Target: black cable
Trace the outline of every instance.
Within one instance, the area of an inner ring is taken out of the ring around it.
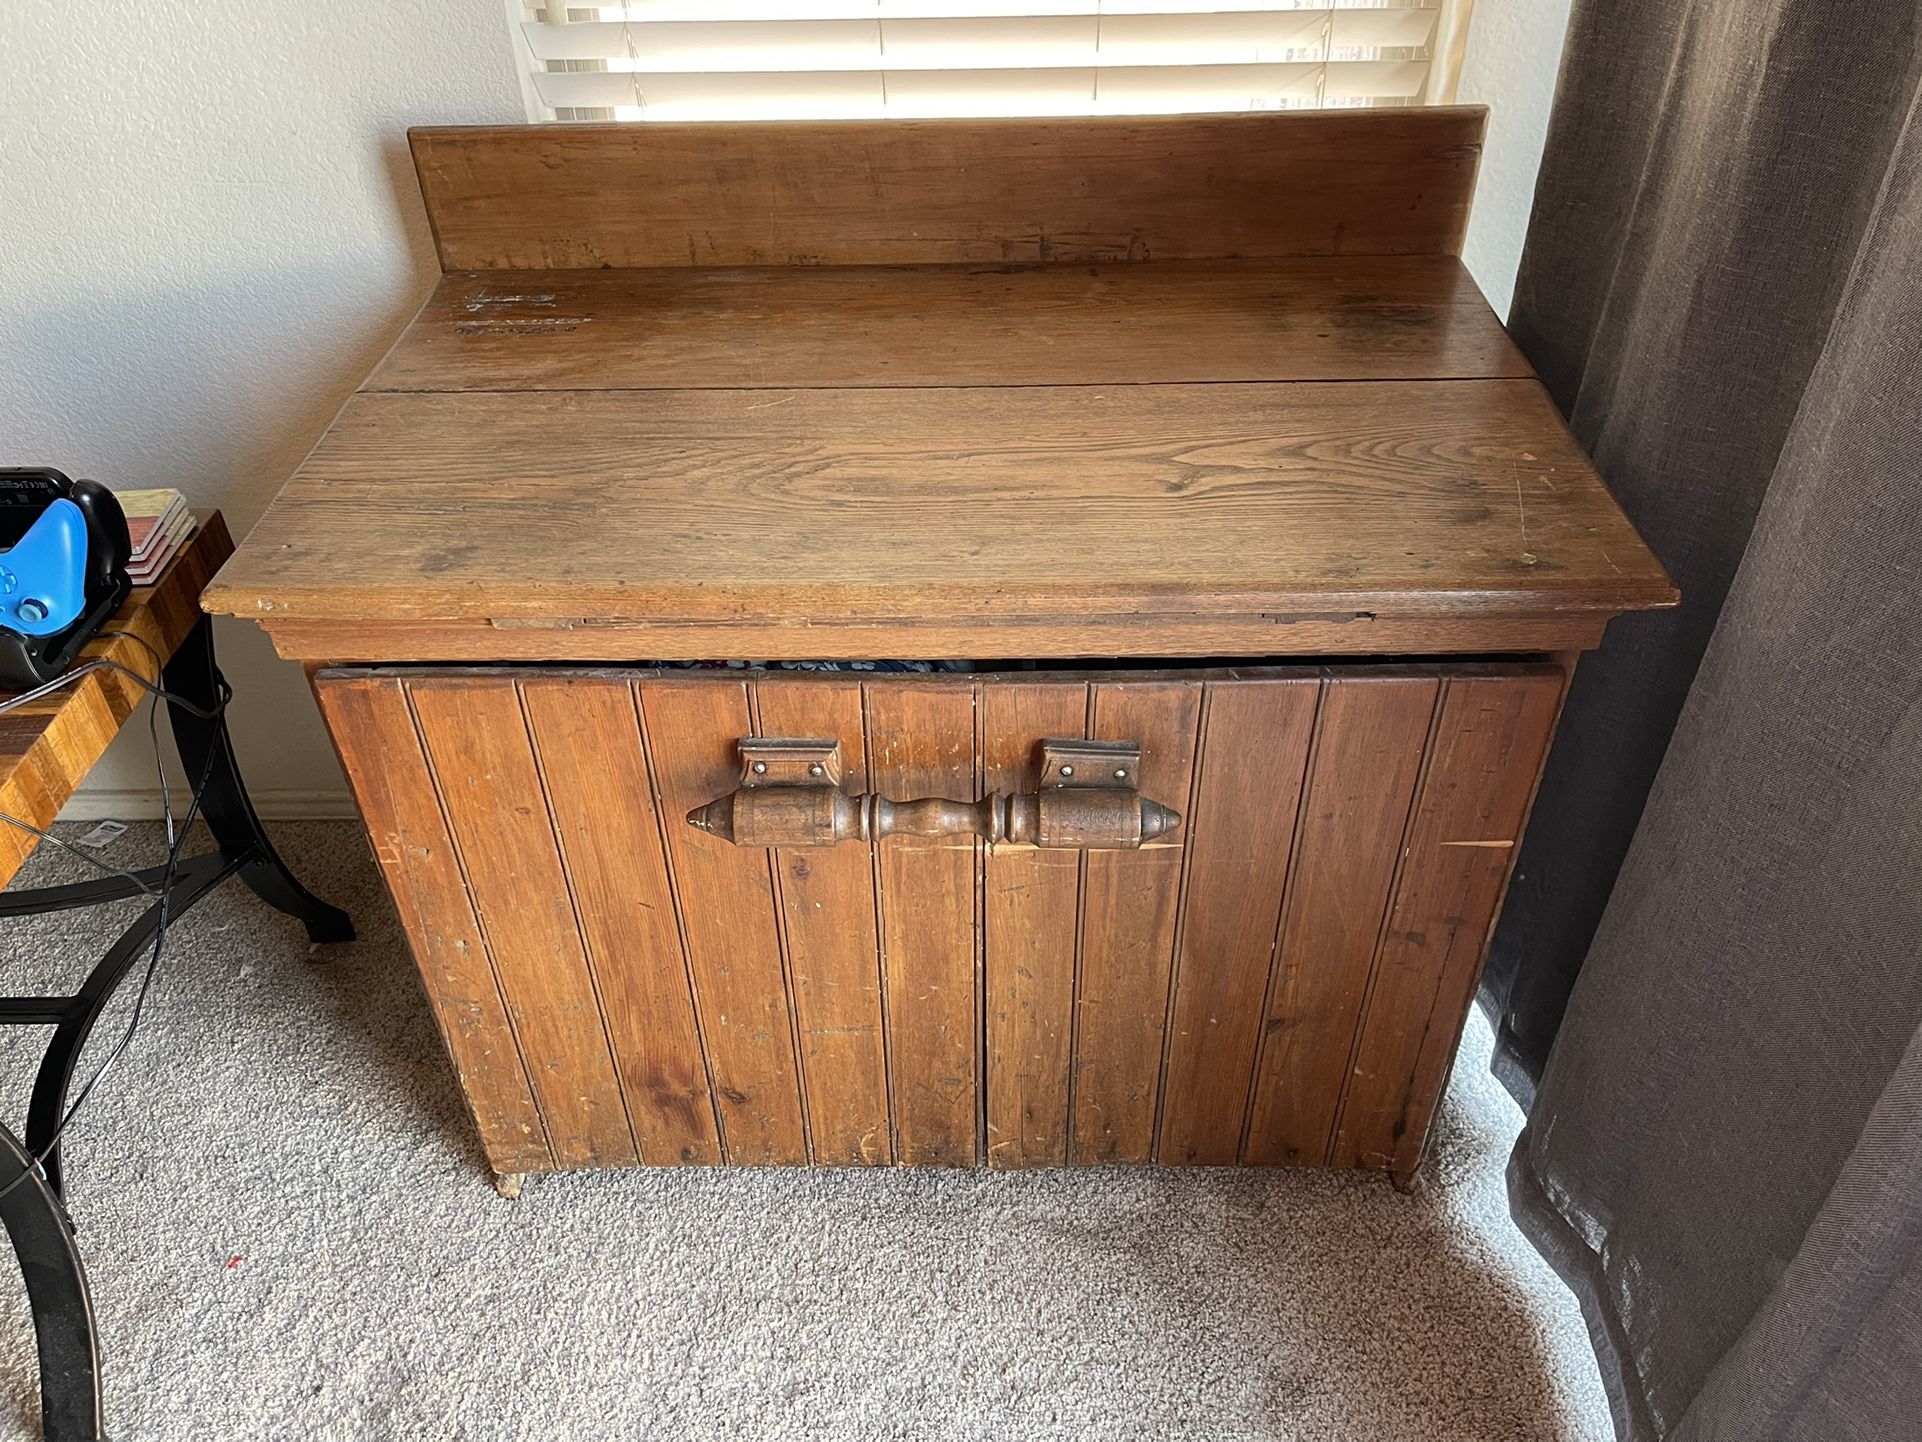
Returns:
[[[95,671],[110,670],[130,679],[152,696],[168,701],[200,719],[213,720],[221,714],[231,696],[231,687],[221,678],[222,695],[212,710],[207,709],[165,690],[162,686],[143,677],[128,667],[104,657],[88,660],[48,682],[0,702],[0,715],[37,700],[78,680]]]
[[[211,773],[216,751],[211,747],[201,775],[193,790],[192,802],[168,853],[167,870],[159,891],[158,905],[159,911],[150,955],[137,992],[127,1026],[119,1039],[74,1097],[45,1147],[33,1159],[37,1167],[44,1167],[45,1160],[57,1147],[62,1136],[98,1084],[131,1044],[141,1021],[148,995],[163,953],[170,919],[171,889],[176,879],[186,839],[197,816],[202,792]],[[7,1189],[0,1189],[0,1199],[23,1179],[18,1177]]]
[[[166,659],[150,641],[134,632],[116,629],[103,629],[95,633],[95,639],[108,638],[117,638],[129,640],[144,649],[153,660],[156,668],[156,677],[159,677],[164,669]]]
[[[161,758],[157,731],[158,697],[149,706],[149,733],[156,760],[156,769],[163,806],[163,815],[167,820],[167,839],[170,847],[175,839],[172,823],[172,800],[165,766]],[[156,681],[164,681],[165,659],[154,645],[134,632],[119,630],[104,630],[95,634],[100,637],[125,639],[143,648],[154,662]]]
[[[0,813],[0,822],[26,832],[43,841],[51,842],[106,875],[125,880],[149,897],[156,897],[158,893],[134,872],[109,865],[73,843],[48,830],[6,813]]]
[[[176,830],[170,791],[157,738],[157,705],[162,699],[208,721],[221,718],[232,698],[232,687],[220,677],[218,701],[210,711],[172,693],[157,683],[165,664],[157,649],[143,638],[125,631],[102,631],[100,635],[127,638],[144,648],[156,663],[156,681],[149,681],[129,668],[105,658],[93,659],[41,686],[0,703],[0,715],[46,695],[95,670],[112,669],[137,683],[154,698],[149,718],[169,846],[166,867],[157,890],[133,872],[108,865],[49,831],[2,812],[0,820],[54,843],[106,873],[126,880],[157,902],[159,912],[148,959],[126,1029],[73,1098],[46,1145],[30,1159],[30,1166],[0,1190],[2,1200],[31,1175],[45,1177],[44,1164],[94,1089],[132,1043],[163,953],[170,920],[171,891],[176,881],[186,839],[196,818],[219,748],[210,746],[199,778],[191,787],[191,802],[182,824]]]

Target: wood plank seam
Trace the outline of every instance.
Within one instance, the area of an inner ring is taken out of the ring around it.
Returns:
[[[1286,873],[1276,919],[1254,1051],[1244,1105],[1244,1113],[1236,1154],[1237,1162],[1245,1166],[1264,1058],[1268,1050],[1269,1026],[1281,963],[1282,941],[1292,909],[1297,903],[1296,879],[1302,863],[1303,845],[1330,687],[1330,675],[1324,670],[1317,684],[1315,712],[1304,757]]]
[[[1344,1121],[1351,1086],[1378,980],[1382,956],[1396,910],[1416,824],[1427,788],[1432,761],[1438,748],[1438,735],[1450,690],[1450,678],[1444,675],[1437,687],[1418,775],[1411,793],[1394,870],[1378,927],[1367,981],[1356,1018],[1342,1080],[1341,1090],[1332,1118],[1322,1164],[1331,1167]]]
[[[1303,866],[1282,932],[1275,986],[1266,1025],[1273,1028],[1263,1059],[1245,1161],[1255,1165],[1318,1164],[1344,1079],[1356,1013],[1365,990],[1433,711],[1435,676],[1369,680],[1349,670],[1332,672],[1302,843]],[[1393,757],[1378,750],[1391,744]]]
[[[1204,378],[1175,381],[1131,379],[1108,381],[1047,380],[1043,381],[975,381],[910,384],[849,381],[832,384],[789,383],[710,385],[679,383],[670,385],[503,387],[468,386],[453,390],[368,386],[356,391],[355,395],[496,397],[530,400],[553,396],[645,395],[659,392],[700,393],[718,396],[746,395],[769,391],[799,394],[937,389],[945,392],[1050,390],[1068,391],[1157,390],[1171,387],[1252,386],[1317,386],[1445,383],[1450,384],[1509,384],[1536,379],[1531,375],[1449,373],[1432,375],[1356,376],[1328,376],[1305,380],[1254,381],[1238,378]]]
[[[973,1029],[980,999],[976,837],[899,836],[881,846],[883,887],[890,893],[885,906],[894,1029],[900,1159],[908,1165],[968,1166],[979,1157],[978,1033]],[[972,678],[943,675],[920,678],[885,678],[868,682],[874,727],[881,738],[876,748],[877,792],[890,796],[965,796],[974,789],[975,684]]]
[[[353,786],[357,806],[364,818],[385,817],[393,840],[391,856],[384,856],[371,827],[366,840],[402,925],[446,1053],[491,1166],[507,1165],[510,1171],[524,1171],[531,1163],[520,1155],[496,1157],[495,1131],[520,1129],[524,1144],[545,1157],[548,1167],[558,1166],[506,1009],[504,997],[490,966],[487,984],[493,987],[507,1046],[513,1049],[512,1069],[533,1125],[514,1124],[488,1103],[491,1086],[455,1039],[473,1035],[472,1025],[464,1029],[456,1021],[463,1008],[444,996],[444,964],[433,959],[428,939],[436,935],[421,899],[422,890],[408,873],[408,845],[386,747],[348,746],[343,737],[353,729],[351,722],[336,723],[343,714],[360,711],[364,722],[373,712],[370,698],[385,691],[404,714],[408,706],[399,681],[363,678],[313,688],[317,701],[327,718],[336,756]],[[476,938],[479,934],[470,897],[462,887],[461,904]],[[484,952],[476,947],[482,966],[488,965]],[[436,801],[436,817],[444,823]],[[396,750],[404,744],[395,737]]]
[[[1089,872],[1089,852],[1082,848],[1077,863],[1077,890],[1069,1016],[1068,1061],[1064,1121],[1066,1131],[1063,1154],[1067,1165],[1077,1164],[1077,1136],[1078,1080],[1080,1068],[1080,1045]],[[1091,681],[1085,688],[1083,738],[1095,738],[1097,697],[1095,685]]]
[[[1144,852],[1090,856],[1083,970],[1076,1136],[1082,1162],[1151,1160],[1164,1024],[1184,854],[1187,850],[1189,806],[1202,687],[1192,675],[1174,685],[1137,676],[1096,682],[1096,737],[1108,740],[1139,740],[1143,746],[1141,784],[1144,795],[1188,811],[1173,834]]]
[[[978,837],[973,840],[975,956],[974,963],[975,1107],[975,1166],[990,1166],[989,1063],[987,976],[988,923],[987,908],[988,865],[985,843]],[[969,688],[973,742],[973,800],[984,793],[986,741],[980,683]]]
[[[887,1117],[888,1159],[890,1165],[899,1164],[900,1154],[890,1019],[884,891],[880,846],[876,843],[869,845],[876,944],[876,958],[883,1069]],[[863,682],[860,687],[860,697],[865,773],[865,790],[871,793],[875,790],[875,751],[869,705],[869,686]]]
[[[944,385],[1118,384],[1363,378],[1482,379],[1533,374],[1456,257],[1157,262],[1148,266],[871,266],[460,272],[444,278],[396,344],[360,387],[360,392],[543,392],[590,388],[607,390],[898,387],[936,379]],[[1036,325],[1055,333],[1055,346],[1024,346]],[[764,321],[776,313],[788,321],[770,332]]]
[[[1105,394],[1080,388],[843,390],[785,409],[770,392],[580,393],[538,401],[452,394],[356,396],[209,592],[209,605],[282,623],[381,617],[388,644],[449,644],[419,628],[478,622],[462,649],[553,651],[556,631],[618,657],[632,639],[610,634],[625,619],[641,636],[682,627],[731,644],[784,624],[851,641],[881,625],[936,635],[1028,627],[1028,647],[1057,620],[1072,631],[1180,629],[1184,634],[1249,626],[1308,650],[1432,651],[1384,642],[1422,618],[1497,626],[1485,650],[1526,650],[1508,624],[1545,616],[1561,626],[1671,599],[1674,589],[1594,475],[1538,381],[1164,385]],[[608,522],[560,577],[543,557],[566,529],[561,497],[598,487]],[[446,553],[446,516],[503,531],[484,558]],[[644,575],[614,540],[631,524],[654,537]],[[1064,554],[1052,537],[1098,519],[1098,541]],[[536,500],[515,508],[491,477],[512,470]],[[800,466],[806,481],[768,489],[761,466]],[[914,467],[924,483],[906,497],[885,478]],[[1224,514],[1239,522],[1248,545],[1220,547]],[[985,570],[960,537],[990,546],[1002,564]],[[1536,513],[1520,543],[1517,481]],[[383,557],[374,571],[340,560],[372,547]],[[994,577],[1012,568],[1029,581],[1015,596]],[[1330,575],[1330,546],[1362,559]],[[847,524],[820,527],[820,504],[831,503]]]
[[[476,933],[501,1005],[503,1018],[528,1088],[530,1105],[541,1126],[544,1144],[557,1170],[561,1164],[553,1140],[553,1136],[511,1005],[510,1006],[475,888],[470,878],[443,790],[410,687],[398,680],[393,683],[402,697],[448,843],[448,853],[454,861],[474,919]]]
[[[1526,667],[1505,684],[1456,676],[1453,682],[1397,906],[1381,960],[1382,978],[1375,990],[1335,1152],[1338,1163],[1388,1172],[1399,1187],[1413,1182],[1423,1138],[1410,1127],[1410,1117],[1431,1117],[1472,999],[1471,984],[1502,885],[1506,880],[1529,792],[1560,694],[1560,674],[1540,667]]]
[[[536,1063],[533,1074],[561,1163],[568,1167],[632,1165],[635,1151],[626,1107],[602,1023],[545,807],[534,808],[538,787],[522,707],[510,677],[493,684],[430,675],[411,682],[413,703],[455,832],[453,850],[475,895],[483,939],[490,948],[523,1040]]]
[[[864,842],[850,842],[824,850],[780,849],[781,907],[789,941],[797,1017],[806,1049],[805,1080],[816,1163],[871,1165],[888,1163],[886,1086],[880,1026],[871,847]],[[767,737],[839,739],[841,746],[840,790],[847,795],[865,791],[866,750],[861,732],[859,679],[802,674],[762,676],[759,681],[759,729]]]
[[[1195,847],[1192,843],[1192,828],[1204,773],[1215,683],[1203,684],[1196,722],[1196,736],[1187,807],[1183,815],[1183,853],[1177,893],[1177,912],[1174,926],[1166,998],[1163,1017],[1161,1058],[1157,1076],[1154,1115],[1147,1156],[1151,1163],[1159,1164],[1175,1025],[1175,1013],[1184,953],[1185,933]]]
[[[639,1131],[634,1122],[632,1101],[627,1093],[627,1071],[613,1033],[591,936],[581,909],[573,870],[567,860],[566,842],[555,811],[547,771],[527,705],[524,687],[517,682],[512,687],[533,761],[536,780],[561,869],[562,878],[580,942],[584,966],[612,1068],[624,1118],[638,1162],[646,1163]]]
[[[816,1154],[807,1071],[807,1051],[800,1019],[779,849],[770,846],[765,852],[776,941],[786,999],[791,1044],[795,1059],[795,1074],[804,1147],[809,1165],[815,1164]],[[766,734],[762,721],[758,680],[750,680],[745,690],[752,733],[758,737]]]
[[[730,1159],[724,1116],[718,1102],[706,1030],[701,1015],[701,1001],[693,973],[692,949],[686,925],[681,890],[667,829],[669,819],[662,801],[662,792],[656,768],[653,744],[649,736],[638,682],[629,682],[628,688],[647,773],[652,806],[660,833],[664,873],[674,916],[696,1038],[722,1163]]]
[[[988,1018],[990,1166],[1017,1168],[1062,1165],[1068,1160],[1070,1076],[1081,867],[1078,851],[1000,844],[987,848],[984,922],[987,936],[986,1013]],[[1040,741],[1048,737],[1079,738],[1087,725],[1088,687],[1085,679],[1068,675],[981,685],[982,793],[1033,793],[1047,778],[1035,768]]]
[[[1507,864],[1487,926],[1482,936],[1476,962],[1467,988],[1468,1006],[1473,1007],[1495,928],[1499,923],[1509,887],[1512,883],[1521,850],[1520,838],[1524,836],[1547,764],[1572,682],[1573,660],[1563,665],[1560,688],[1547,734],[1547,741],[1542,747],[1517,831],[1517,840],[1507,850]],[[1444,1075],[1443,1087],[1437,1089],[1418,1134],[1422,1140],[1422,1146],[1414,1161],[1415,1170],[1420,1168],[1429,1144],[1434,1112],[1447,1083]],[[1451,1059],[1459,1043],[1458,1035],[1450,1048]],[[1465,1010],[1457,1025],[1458,1029],[1467,1020]],[[1334,1141],[1331,1135],[1331,1156]]]

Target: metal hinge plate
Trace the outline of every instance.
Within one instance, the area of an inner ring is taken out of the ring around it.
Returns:
[[[1044,789],[1088,788],[1137,790],[1141,748],[1138,743],[1051,738],[1041,741],[1042,757],[1040,785]]]

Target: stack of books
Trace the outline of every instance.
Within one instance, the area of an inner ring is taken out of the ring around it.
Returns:
[[[150,585],[178,551],[194,528],[194,519],[181,492],[173,488],[121,490],[115,492],[126,515],[132,547],[128,575],[135,585]]]

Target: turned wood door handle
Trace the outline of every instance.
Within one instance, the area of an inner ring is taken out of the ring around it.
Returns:
[[[1051,739],[1041,741],[1041,783],[1033,793],[993,793],[977,802],[935,797],[896,802],[875,793],[848,794],[840,789],[841,759],[838,741],[749,737],[738,740],[743,775],[736,790],[690,811],[685,820],[694,827],[740,846],[795,848],[829,846],[846,840],[875,841],[889,835],[975,835],[989,840],[1061,849],[1132,849],[1175,828],[1180,814],[1138,794],[1139,743]]]

